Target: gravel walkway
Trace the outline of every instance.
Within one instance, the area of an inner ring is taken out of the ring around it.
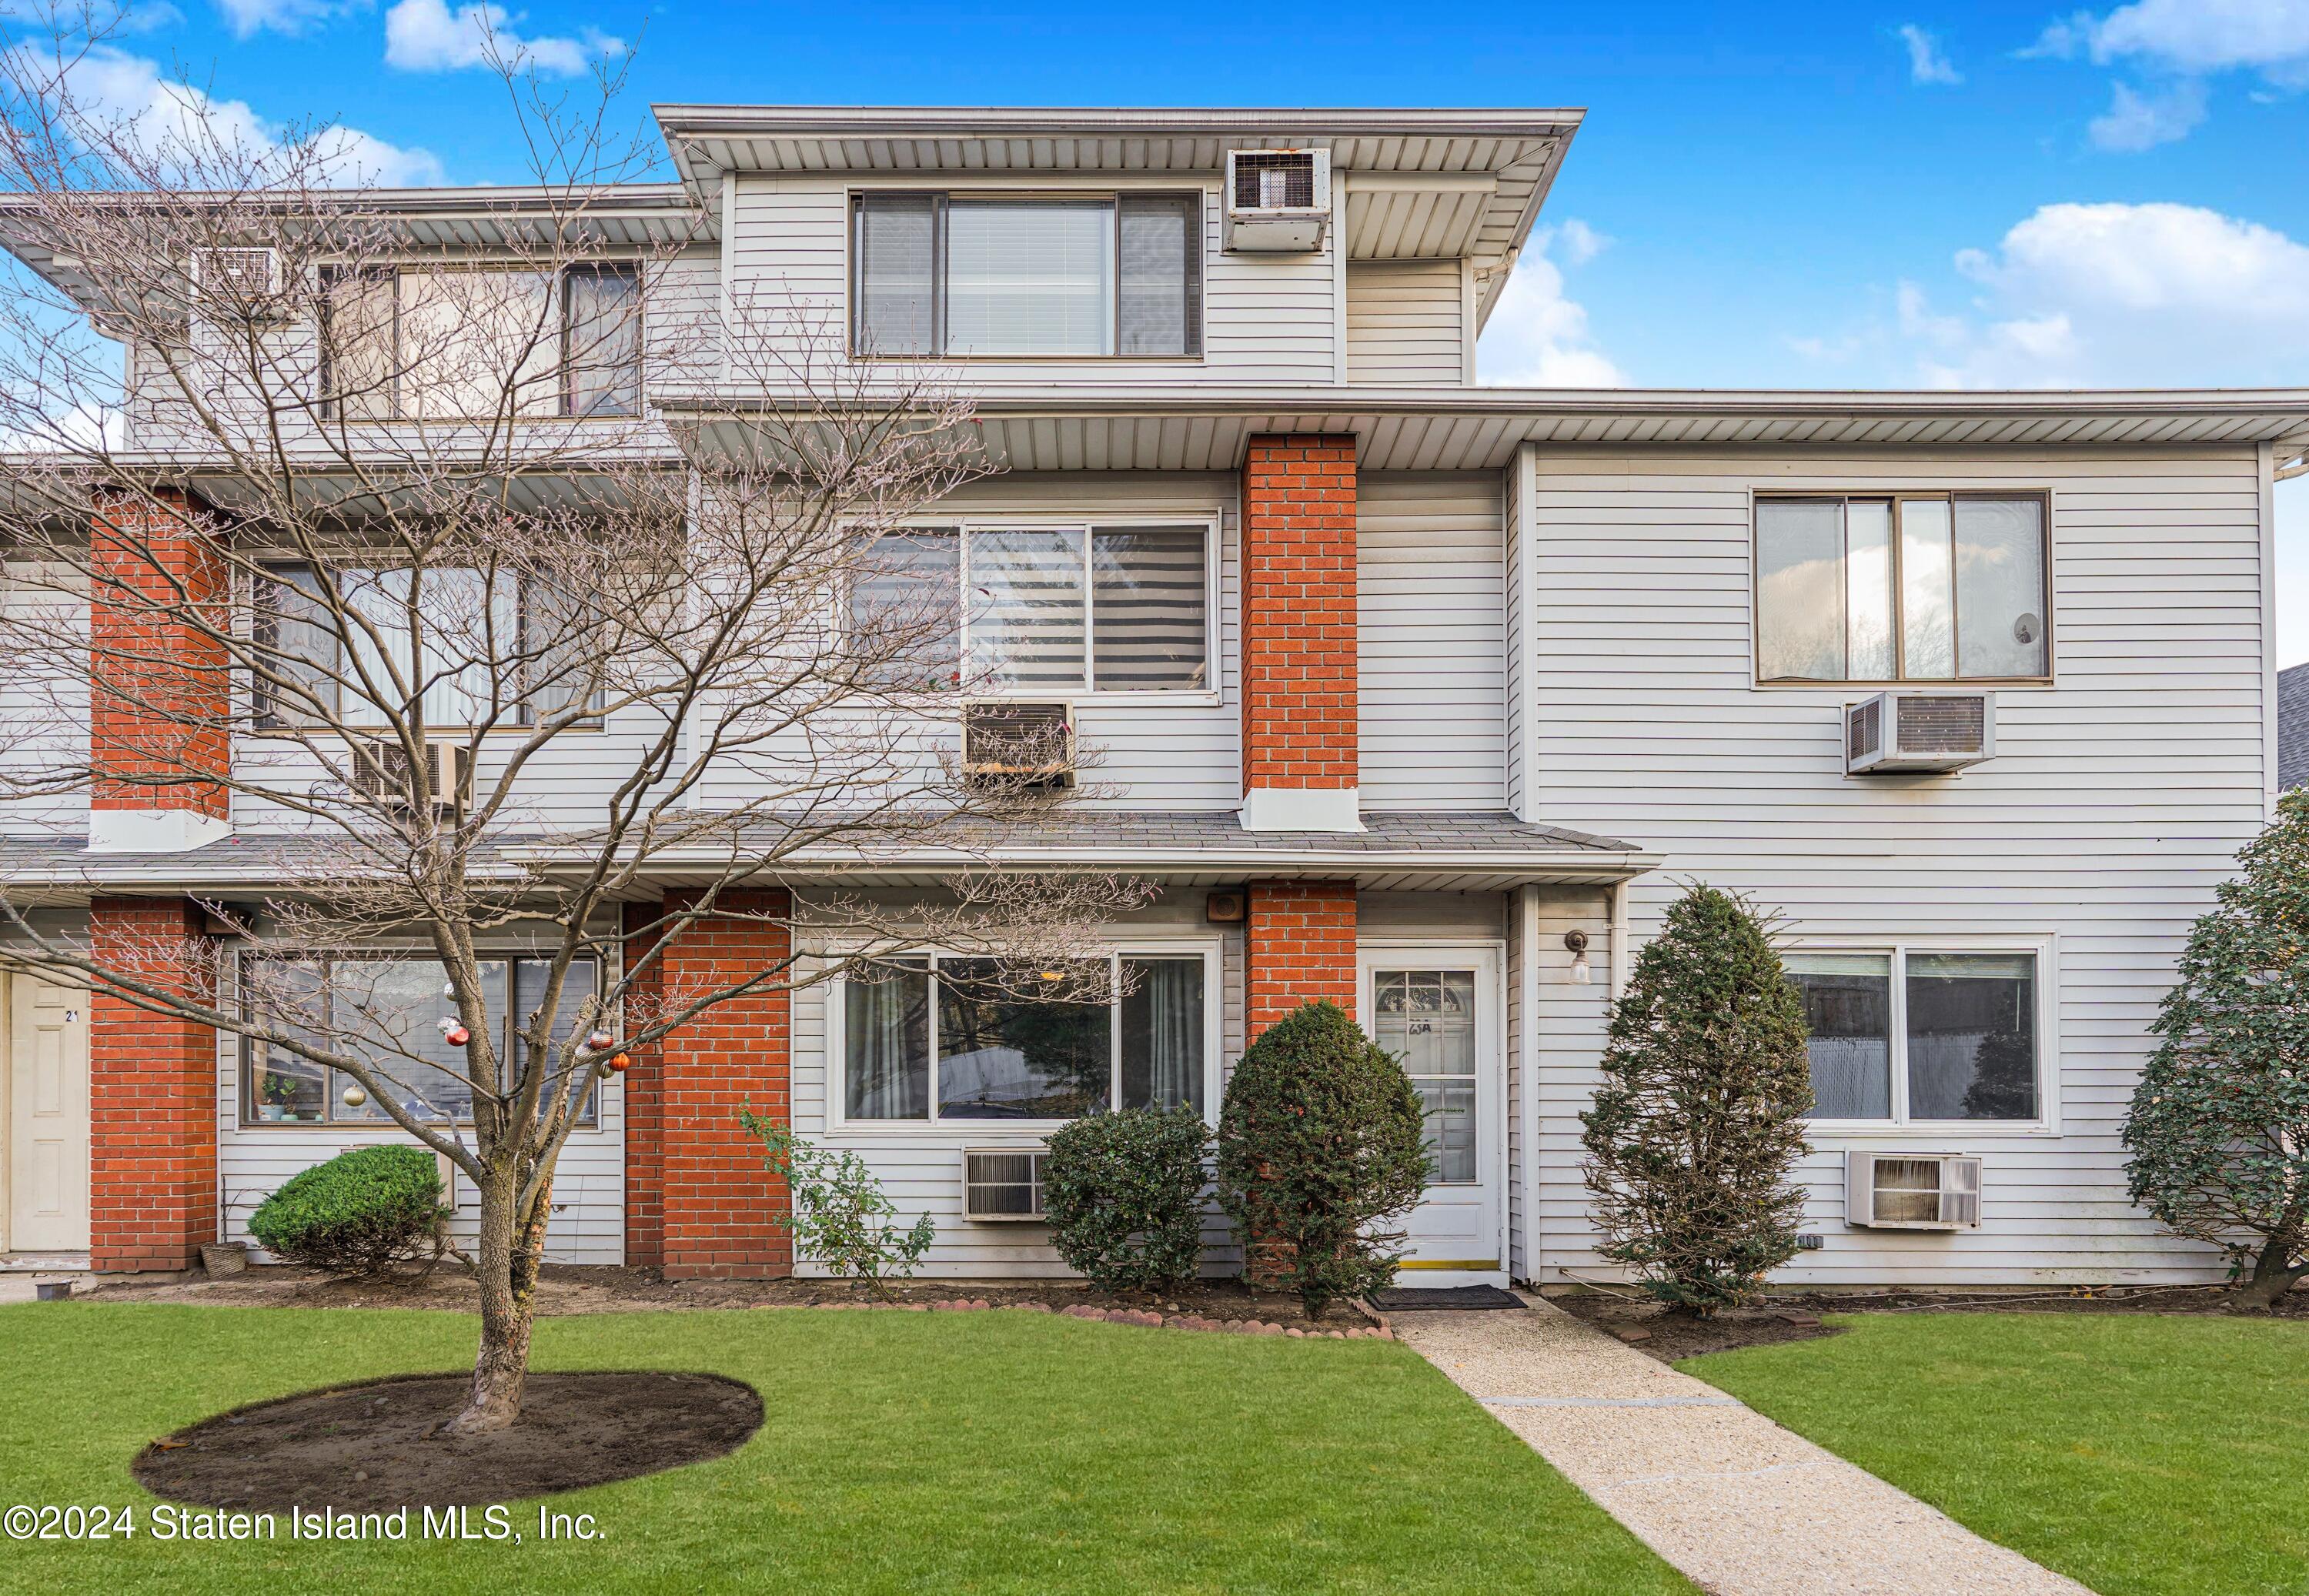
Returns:
[[[1713,1387],[1673,1370],[1540,1299],[1522,1312],[1404,1312],[1389,1316],[1396,1333],[1703,1590],[1723,1596],[1941,1596],[1947,1592],[2074,1594],[2086,1589],[1975,1534],[1934,1509],[1779,1426]]]

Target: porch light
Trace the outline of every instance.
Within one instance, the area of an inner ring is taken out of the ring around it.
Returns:
[[[1576,928],[1565,932],[1562,945],[1574,955],[1570,968],[1570,979],[1573,984],[1585,985],[1590,983],[1591,967],[1587,954],[1587,936],[1584,931]]]

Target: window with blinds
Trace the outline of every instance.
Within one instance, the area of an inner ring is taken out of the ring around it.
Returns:
[[[852,221],[852,337],[860,357],[1193,357],[1201,354],[1203,199],[1199,193],[1034,197],[876,192],[854,196]]]
[[[855,648],[876,658],[879,674],[896,690],[915,691],[960,687],[973,693],[1031,697],[1087,692],[1201,691],[1210,686],[1209,587],[1213,529],[1204,524],[1096,524],[1064,527],[985,525],[912,529],[880,539],[851,589],[848,622]]]

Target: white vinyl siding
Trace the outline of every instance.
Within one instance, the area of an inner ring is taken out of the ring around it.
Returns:
[[[1639,945],[1687,878],[1743,891],[1781,914],[1792,945],[2047,941],[2057,951],[2057,988],[2045,991],[2050,1126],[1820,1132],[1802,1171],[1812,1193],[1804,1227],[1829,1238],[1780,1272],[1791,1282],[2029,1283],[2216,1278],[2208,1250],[2165,1237],[2125,1200],[2118,1129],[2186,931],[2263,819],[2263,609],[2258,463],[2244,448],[2224,453],[1535,452],[1521,644],[1532,652],[1533,816],[1634,840],[1665,861],[1630,890]],[[2054,684],[1997,689],[1998,756],[1958,776],[1873,781],[1843,776],[1839,729],[1851,689],[1752,686],[1751,495],[1763,491],[1890,491],[1897,487],[2051,493]],[[1561,988],[1544,1023],[1541,1244],[1548,1266],[1595,1267],[1578,1178],[1578,1113],[1592,1083],[1605,999],[1598,985]],[[1843,1225],[1842,1153],[1882,1141],[1984,1158],[1984,1226],[1955,1236],[1853,1231]],[[1602,894],[1553,893],[1544,947],[1575,922],[1602,946]]]
[[[1350,262],[1345,275],[1345,349],[1348,382],[1393,386],[1458,385],[1466,381],[1465,358],[1467,337],[1462,264],[1457,261]]]
[[[1505,673],[1500,483],[1497,474],[1405,473],[1365,476],[1359,484],[1357,558],[1360,778],[1362,804],[1371,809],[1496,810],[1505,807]]]

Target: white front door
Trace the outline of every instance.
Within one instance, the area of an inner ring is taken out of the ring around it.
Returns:
[[[1364,1026],[1381,1048],[1400,1060],[1424,1105],[1431,1180],[1418,1206],[1401,1222],[1407,1238],[1400,1284],[1412,1287],[1505,1283],[1500,1025],[1497,952],[1488,947],[1368,947],[1361,951],[1361,1000]]]
[[[16,976],[7,979],[9,1019],[6,1076],[6,1233],[0,1242],[11,1252],[83,1252],[89,1247],[89,1168],[90,1135],[87,994]]]

